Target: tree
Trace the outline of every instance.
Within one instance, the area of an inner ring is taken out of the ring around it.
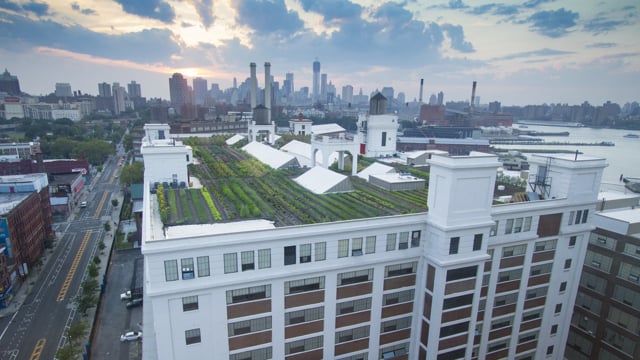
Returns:
[[[88,294],[92,293],[96,291],[98,287],[98,281],[94,279],[89,279],[91,280],[86,280],[81,283],[83,294]]]
[[[135,162],[130,165],[124,166],[120,174],[120,181],[122,185],[129,186],[132,184],[141,183],[143,182],[144,172],[144,164],[141,162]]]
[[[58,360],[73,360],[77,358],[77,356],[80,352],[80,350],[76,349],[70,344],[69,344],[57,350],[55,357]]]
[[[87,268],[89,276],[92,278],[94,278],[98,276],[99,274],[99,267],[94,263],[90,263]]]
[[[108,221],[103,224],[103,226],[105,231],[107,232],[111,230],[111,225],[109,221]]]
[[[87,310],[92,307],[97,303],[97,296],[93,293],[83,293],[76,298],[76,302],[78,306],[78,311],[84,315],[87,315]]]
[[[71,345],[79,345],[82,341],[86,334],[88,327],[88,322],[81,320],[71,323],[67,331],[67,336]]]
[[[111,203],[113,207],[117,207],[119,203],[117,199],[113,199],[112,198]]]

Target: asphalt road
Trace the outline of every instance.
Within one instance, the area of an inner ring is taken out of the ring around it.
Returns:
[[[117,194],[120,190],[115,177],[119,169],[116,164],[116,160],[112,158],[107,162],[102,173],[92,183],[79,200],[88,200],[88,206],[82,209],[76,208],[69,222],[56,224],[57,241],[50,259],[41,270],[37,279],[29,279],[32,283],[31,291],[27,296],[23,304],[0,332],[0,360],[28,359],[32,360],[45,359],[54,359],[56,351],[66,343],[65,330],[72,322],[82,317],[76,310],[74,298],[79,292],[81,283],[86,277],[86,266],[93,256],[99,254],[98,243],[105,235],[103,223],[112,219],[112,211],[111,198],[113,193]]]

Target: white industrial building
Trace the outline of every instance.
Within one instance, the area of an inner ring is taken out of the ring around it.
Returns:
[[[497,167],[501,165],[493,155],[476,153],[459,157],[434,154],[430,161],[428,212],[344,221],[281,227],[265,220],[166,229],[160,220],[155,197],[149,190],[164,170],[169,179],[185,163],[180,156],[165,158],[163,152],[146,150],[157,146],[151,137],[141,145],[145,161],[145,189],[142,240],[144,258],[143,359],[286,359],[290,360],[335,359],[537,359],[562,358],[591,227],[591,221],[605,160],[583,156],[532,156],[532,185],[537,195],[530,194],[528,202],[492,205]],[[189,149],[181,148],[183,160]]]

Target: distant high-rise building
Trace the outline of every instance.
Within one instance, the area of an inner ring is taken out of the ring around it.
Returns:
[[[313,63],[313,81],[312,96],[312,100],[315,101],[319,97],[320,93],[320,62],[316,59]]]
[[[323,104],[328,102],[327,95],[327,74],[326,73],[322,74],[321,73],[320,92],[320,100]]]
[[[68,83],[56,83],[55,86],[55,95],[58,97],[72,97],[73,95],[72,88],[71,90],[71,85]]]
[[[499,101],[489,102],[489,112],[492,113],[497,113],[501,112],[501,104]]]
[[[11,75],[6,68],[4,72],[0,78],[0,92],[5,92],[11,95],[20,95],[21,93],[19,83],[17,76]]]
[[[197,77],[192,80],[194,95],[194,103],[197,105],[204,105],[208,86],[206,78]]]
[[[347,85],[342,87],[342,102],[346,104],[352,104],[353,102],[353,86],[349,85]]]
[[[233,88],[236,89],[237,87],[237,80],[234,76],[233,81]]]
[[[116,82],[114,82],[112,86],[113,97],[114,103],[114,112],[117,116],[122,112],[124,112],[126,108],[125,103],[126,93],[125,89]]]
[[[136,83],[136,81],[132,81],[131,83],[127,84],[127,89],[129,98],[133,99],[134,98],[140,98],[141,96],[141,88],[140,84]]]
[[[283,86],[283,90],[287,96],[292,96],[295,90],[294,83],[294,74],[292,73],[286,73],[285,78],[285,82]]]
[[[383,87],[381,91],[380,91],[383,96],[387,99],[387,112],[390,112],[392,107],[395,100],[394,91],[393,87]]]
[[[398,103],[403,104],[405,103],[405,94],[403,92],[399,92],[401,93],[398,93],[397,97],[397,101]]]
[[[170,101],[171,105],[175,110],[179,114],[181,114],[182,105],[186,104],[189,96],[189,92],[188,88],[187,81],[180,73],[174,73],[169,80],[170,94]]]
[[[444,104],[444,93],[441,91],[440,91],[437,96],[437,105],[441,105],[440,106]]]
[[[437,103],[437,98],[435,94],[431,94],[430,98],[429,99],[429,105],[436,105]]]
[[[103,97],[111,97],[112,95],[111,85],[105,82],[98,84],[98,96]]]

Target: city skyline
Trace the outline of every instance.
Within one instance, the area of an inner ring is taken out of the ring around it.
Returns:
[[[0,6],[0,29],[2,66],[20,78],[22,90],[33,95],[49,94],[55,90],[55,83],[71,83],[72,89],[96,95],[96,83],[138,81],[144,88],[144,97],[170,98],[166,78],[179,71],[191,82],[194,77],[201,77],[224,88],[232,87],[234,77],[240,82],[249,77],[248,63],[271,62],[273,78],[283,84],[286,72],[296,74],[295,90],[305,87],[312,88],[313,62],[317,57],[329,79],[338,89],[350,85],[367,93],[393,86],[395,93],[404,92],[408,102],[418,98],[420,78],[425,78],[423,101],[443,90],[446,101],[469,100],[472,80],[478,82],[477,94],[485,102],[500,101],[505,105],[556,103],[580,104],[584,101],[600,105],[608,100],[622,104],[636,100],[640,73],[640,46],[634,38],[638,23],[639,8],[632,0],[619,1],[613,6],[604,3],[588,4],[575,0],[541,0],[493,2],[435,1],[384,2],[335,0],[320,3],[304,0],[205,2],[198,4],[157,0],[145,3],[119,0],[111,2],[59,4],[55,2],[29,2],[4,1]]]

